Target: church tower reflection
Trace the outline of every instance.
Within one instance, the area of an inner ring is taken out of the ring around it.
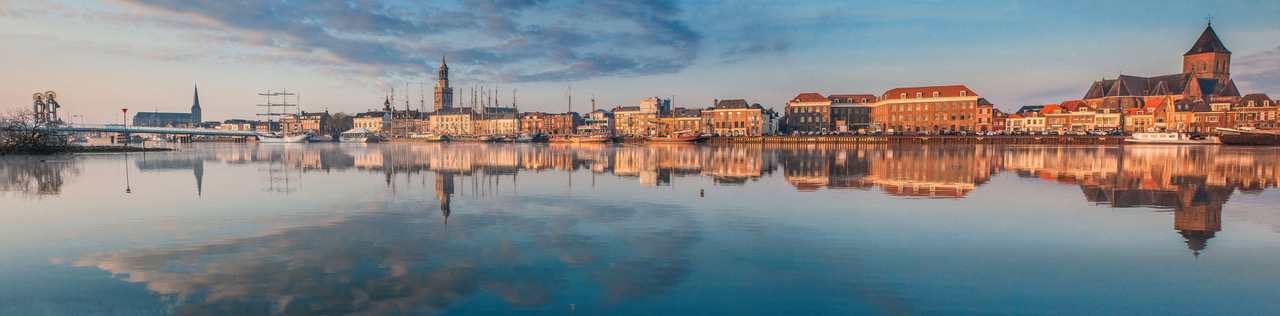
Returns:
[[[1187,245],[1195,257],[1199,256],[1200,252],[1206,248],[1208,239],[1213,238],[1216,232],[1221,230],[1221,216],[1222,206],[1233,189],[1229,187],[1210,186],[1203,183],[1195,183],[1179,187],[1179,204],[1174,210],[1174,227],[1186,240]]]
[[[451,212],[450,205],[452,196],[454,192],[454,183],[453,174],[444,172],[437,171],[435,175],[435,193],[438,199],[440,207],[441,215],[446,225],[449,216]]]

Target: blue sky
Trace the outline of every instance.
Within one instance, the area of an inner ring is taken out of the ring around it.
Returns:
[[[303,109],[354,112],[378,107],[393,86],[401,108],[408,83],[412,108],[419,108],[419,82],[424,83],[428,101],[441,55],[448,56],[452,82],[459,99],[466,103],[471,86],[497,87],[502,105],[510,104],[514,88],[522,111],[565,111],[567,85],[572,84],[575,111],[588,110],[592,94],[601,108],[634,104],[648,96],[674,97],[676,106],[707,107],[716,99],[742,98],[779,109],[790,98],[802,92],[879,94],[896,87],[965,84],[1003,109],[1080,98],[1092,81],[1123,74],[1150,76],[1180,72],[1181,57],[1203,30],[1208,14],[1233,57],[1232,74],[1244,93],[1280,93],[1280,7],[1269,1],[685,1],[478,0],[474,1],[177,1],[155,0],[62,1],[0,0],[0,60],[5,60],[0,81],[0,108],[27,107],[32,92],[57,90],[64,116],[81,115],[91,122],[118,122],[121,107],[136,111],[187,111],[193,85],[199,84],[206,121],[254,117],[259,93],[284,89],[301,93]]]

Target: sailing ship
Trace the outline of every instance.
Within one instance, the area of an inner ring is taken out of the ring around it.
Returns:
[[[266,103],[257,105],[261,107],[266,107],[266,112],[258,115],[268,117],[267,123],[267,127],[268,132],[260,132],[256,133],[260,142],[265,143],[301,143],[306,142],[311,135],[303,133],[290,133],[283,131],[271,131],[272,119],[283,115],[292,114],[283,112],[278,113],[273,111],[274,107],[279,107],[286,111],[291,107],[297,108],[297,93],[288,93],[287,90],[284,92],[269,92],[258,94],[266,98]],[[288,97],[295,96],[295,103],[289,103]],[[279,103],[274,102],[278,96]]]
[[[651,142],[695,142],[707,139],[708,137],[692,130],[688,130],[684,131],[678,131],[662,136],[644,136],[644,140]]]
[[[585,143],[596,143],[613,142],[613,137],[606,135],[591,135],[577,134],[572,132],[567,134],[559,135],[548,137],[548,141],[553,142]],[[568,91],[568,110],[567,114],[572,118],[572,88],[570,84]],[[594,109],[594,97],[592,100]]]

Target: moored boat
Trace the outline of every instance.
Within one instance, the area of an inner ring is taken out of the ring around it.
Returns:
[[[1163,133],[1134,133],[1130,137],[1125,139],[1126,142],[1134,143],[1153,144],[1219,144],[1218,139],[1214,137],[1209,137],[1198,135],[1183,133],[1165,132]]]
[[[1275,146],[1280,145],[1280,129],[1270,128],[1262,128],[1249,130],[1225,128],[1216,128],[1220,135],[1218,138],[1222,144],[1231,145],[1270,146]]]
[[[376,133],[364,128],[358,128],[342,132],[339,138],[339,142],[356,143],[362,143],[377,142],[380,140]]]
[[[547,138],[551,142],[560,142],[583,143],[599,143],[610,142],[614,139],[610,137],[601,135],[561,135],[559,136],[554,136]]]
[[[440,134],[415,134],[410,136],[410,139],[429,142],[445,142],[450,140],[446,135]]]
[[[257,136],[260,142],[265,143],[301,143],[306,142],[309,137],[307,134],[296,134],[296,135],[277,133],[258,133]]]
[[[702,135],[698,135],[676,136],[644,136],[645,140],[651,142],[695,142],[704,140],[710,137]]]

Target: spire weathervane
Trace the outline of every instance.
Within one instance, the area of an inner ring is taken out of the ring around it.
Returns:
[[[1207,26],[1211,26],[1212,20],[1212,18],[1211,13],[1209,13],[1206,18],[1207,22]]]

